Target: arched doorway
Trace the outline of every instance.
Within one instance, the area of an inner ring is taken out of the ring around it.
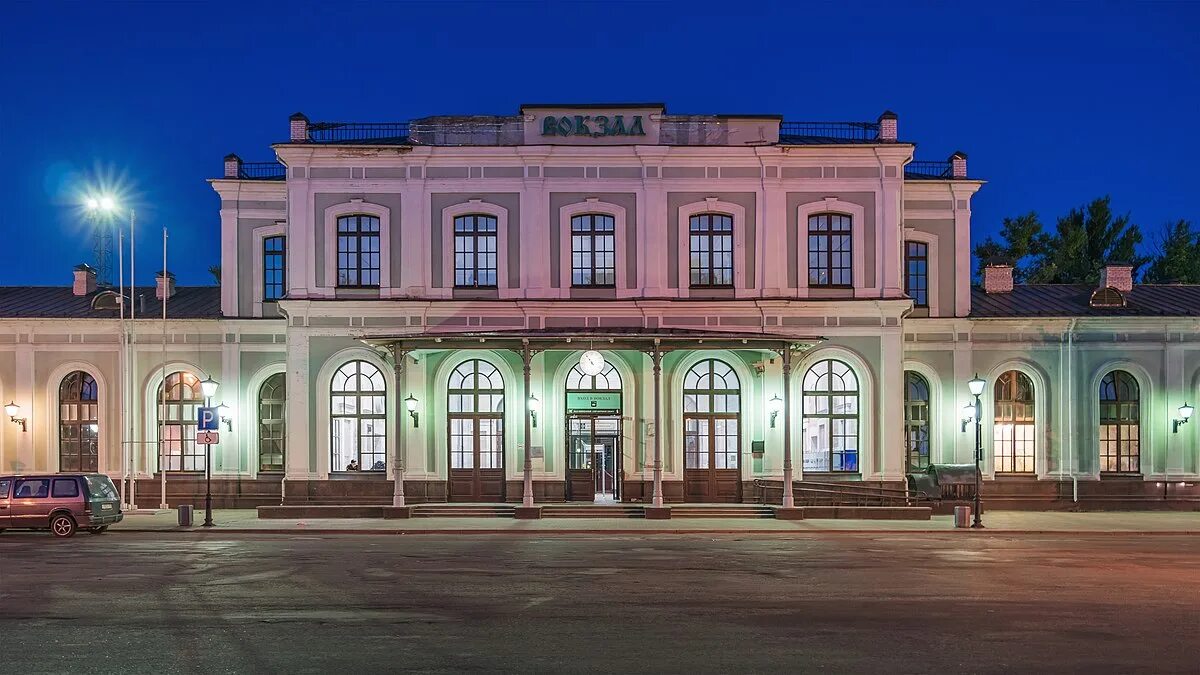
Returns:
[[[706,359],[692,366],[685,375],[683,384],[684,458],[684,499],[690,502],[739,502],[741,497],[740,451],[740,382],[736,374],[728,364],[716,359]]]
[[[448,384],[448,413],[449,463],[448,500],[462,502],[503,501],[505,484],[503,439],[504,387],[503,377],[495,365],[480,359],[472,359],[463,362],[451,372]]]
[[[621,497],[622,465],[621,430],[622,384],[620,375],[611,363],[607,363],[605,368],[595,376],[587,375],[576,365],[568,372],[565,395],[567,468],[566,495],[569,501],[617,502]]]

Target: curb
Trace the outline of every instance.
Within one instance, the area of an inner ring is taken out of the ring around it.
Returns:
[[[904,530],[882,529],[864,530],[834,529],[760,530],[732,529],[516,529],[386,529],[284,528],[216,528],[212,530],[196,528],[122,528],[110,529],[108,534],[140,533],[195,534],[202,535],[215,534],[318,535],[507,535],[530,536],[575,535],[716,535],[775,536],[870,535],[908,535],[917,536],[940,535],[963,536],[1128,536],[1164,536],[1187,537],[1200,536],[1200,530],[1170,531],[1107,530],[1103,531],[1073,530],[1034,530],[992,529],[977,533],[970,530]]]

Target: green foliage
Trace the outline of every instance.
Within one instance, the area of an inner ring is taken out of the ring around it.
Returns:
[[[1190,221],[1180,220],[1174,223],[1164,226],[1164,231],[1161,237],[1157,255],[1148,269],[1146,275],[1146,281],[1153,283],[1183,283],[1200,284],[1200,233],[1193,230]]]
[[[1025,281],[1028,267],[1022,264],[1023,260],[1040,253],[1045,236],[1042,232],[1042,225],[1036,213],[1030,212],[1015,218],[1005,218],[1000,235],[1002,241],[997,241],[990,236],[983,242],[975,247],[975,253],[980,263],[979,274],[982,278],[982,268],[989,260],[996,258],[1007,259],[1014,264],[1014,279],[1018,284]]]

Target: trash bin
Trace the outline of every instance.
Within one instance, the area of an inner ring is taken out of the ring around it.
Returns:
[[[971,506],[954,506],[954,528],[966,528],[970,526],[971,516]]]
[[[193,505],[178,505],[178,525],[182,527],[191,527],[193,523]]]

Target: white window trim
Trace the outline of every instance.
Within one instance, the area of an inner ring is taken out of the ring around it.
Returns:
[[[488,215],[497,218],[497,289],[502,297],[509,297],[508,242],[508,210],[501,206],[481,199],[471,199],[465,202],[446,207],[442,211],[442,287],[448,293],[452,294],[456,288],[454,281],[454,243],[455,239],[454,222],[456,217],[474,214]]]
[[[796,297],[809,297],[808,238],[809,220],[810,216],[822,213],[836,213],[851,216],[851,259],[853,292],[855,297],[869,297],[878,293],[865,287],[865,247],[867,243],[865,239],[865,209],[860,205],[840,200],[835,197],[827,197],[821,200],[802,204],[797,207],[797,274]]]
[[[384,206],[375,204],[356,198],[348,202],[332,205],[324,210],[324,233],[325,237],[324,266],[325,283],[322,290],[332,297],[337,288],[337,258],[338,254],[337,235],[337,221],[339,217],[360,214],[377,217],[380,222],[380,291],[390,288],[390,261],[391,257],[390,244],[390,209]]]
[[[235,422],[248,440],[248,445],[250,458],[249,473],[251,477],[257,477],[260,472],[260,432],[259,417],[261,413],[259,402],[259,398],[262,387],[269,378],[280,373],[285,373],[286,379],[286,364],[282,362],[276,362],[263,367],[252,376],[247,385],[247,397],[248,403]],[[286,431],[287,402],[285,398],[285,438],[284,457],[286,474],[288,454]],[[288,384],[285,378],[285,391]]]
[[[901,286],[903,290],[907,274],[906,262],[907,258],[907,242],[912,241],[926,244],[928,248],[927,265],[927,304],[930,317],[941,317],[938,291],[940,285],[938,265],[939,257],[939,237],[935,234],[919,231],[905,226],[903,239],[901,243],[903,248],[901,258],[902,269],[901,280]]]
[[[995,412],[994,401],[995,384],[999,376],[1010,370],[1016,370],[1029,377],[1034,387],[1034,411],[1035,475],[1039,480],[1048,477],[1046,469],[1049,438],[1046,424],[1049,408],[1049,392],[1048,379],[1038,367],[1028,361],[1020,360],[1010,360],[1002,363],[992,369],[986,377],[987,383],[981,399],[981,414],[983,421],[981,432],[981,441],[984,447],[982,473],[984,477],[994,480],[997,474],[995,466],[994,421]],[[974,443],[970,443],[970,453],[974,453]],[[973,397],[968,395],[965,400],[973,401]]]
[[[1125,371],[1135,379],[1139,388],[1139,416],[1138,429],[1140,473],[1146,481],[1154,477],[1162,478],[1162,473],[1154,471],[1152,450],[1158,434],[1159,425],[1154,423],[1157,402],[1150,374],[1142,365],[1126,359],[1113,359],[1104,363],[1094,371],[1090,380],[1091,385],[1089,392],[1091,399],[1088,433],[1093,454],[1092,458],[1094,470],[1084,473],[1078,469],[1078,457],[1074,458],[1076,466],[1068,467],[1071,471],[1098,479],[1102,476],[1100,438],[1100,403],[1099,396],[1101,382],[1106,375],[1117,370]]]
[[[614,220],[614,251],[615,285],[617,296],[628,295],[626,270],[628,262],[625,258],[626,246],[626,209],[622,206],[595,198],[588,198],[584,201],[563,206],[559,210],[560,244],[559,288],[561,297],[569,297],[572,289],[572,219],[577,216],[591,214],[610,215]]]
[[[943,399],[941,378],[936,370],[923,362],[905,358],[902,371],[912,371],[922,376],[929,385],[929,413],[930,463],[953,463],[953,450],[946,454],[945,434],[952,430],[957,431],[953,424],[960,419],[961,407],[956,409],[953,399]],[[907,455],[902,460],[902,466],[907,463]],[[902,449],[907,454],[907,447]],[[901,420],[905,418],[906,410]],[[949,447],[953,447],[952,442]]]
[[[887,458],[882,454],[888,450],[881,447],[880,458],[882,465],[877,467],[875,461],[877,416],[881,409],[877,394],[877,383],[867,360],[857,353],[846,348],[837,346],[819,347],[804,354],[804,358],[794,366],[792,381],[792,395],[795,402],[798,423],[793,424],[793,441],[792,445],[794,474],[797,481],[803,478],[804,431],[803,396],[805,375],[817,362],[825,360],[838,360],[849,366],[858,380],[859,475],[865,480],[881,480],[887,464]]]
[[[49,374],[46,388],[47,410],[51,412],[51,425],[50,434],[52,441],[50,451],[49,464],[61,472],[61,408],[59,398],[60,387],[65,377],[76,371],[81,371],[93,377],[97,385],[97,420],[99,427],[97,439],[97,470],[101,473],[111,473],[109,463],[110,459],[108,437],[112,435],[119,437],[121,430],[106,424],[112,417],[108,412],[108,386],[101,369],[89,362],[72,360],[61,364]],[[117,457],[117,471],[123,471],[124,467],[119,466],[121,457]]]
[[[735,296],[745,296],[754,295],[755,289],[745,289],[746,209],[740,205],[719,200],[715,197],[708,197],[703,200],[681,205],[678,212],[678,289],[680,297],[687,297],[691,294],[690,273],[690,217],[706,213],[719,213],[731,216],[733,223],[733,288]],[[695,290],[703,291],[707,289],[699,288]]]
[[[319,387],[316,398],[316,408],[314,418],[317,432],[315,436],[317,454],[316,471],[319,479],[328,479],[331,471],[342,471],[331,467],[332,423],[332,380],[336,372],[343,366],[352,361],[366,361],[382,371],[385,383],[385,473],[388,480],[392,480],[396,447],[396,392],[394,368],[386,362],[373,350],[355,347],[350,347],[331,355],[322,366],[318,373],[315,386]],[[257,406],[257,391],[253,398]],[[254,455],[257,459],[257,447]]]
[[[263,257],[263,243],[266,238],[274,236],[285,236],[284,262],[285,270],[285,282],[288,277],[288,254],[289,248],[287,238],[285,221],[277,221],[275,225],[261,227],[253,229],[253,242],[254,252],[252,265],[254,277],[252,285],[254,290],[253,294],[252,317],[263,317],[264,298],[263,279],[264,272]],[[286,282],[284,288],[285,296],[288,291]]]

